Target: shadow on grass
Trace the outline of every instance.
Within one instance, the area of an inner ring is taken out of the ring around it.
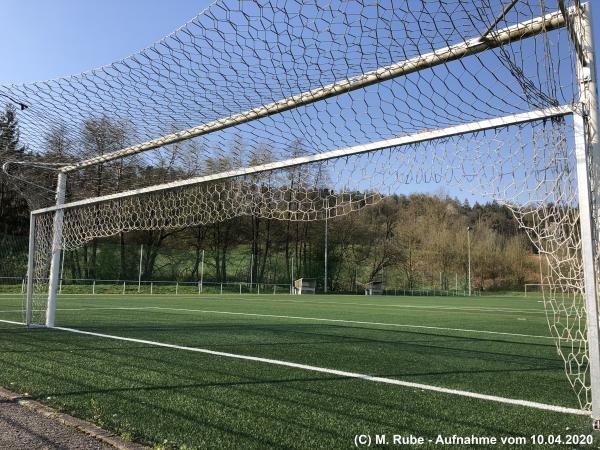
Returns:
[[[257,410],[229,400],[230,395],[223,394],[216,397],[206,394],[207,387],[222,387],[256,397],[270,398],[276,404],[285,404],[292,408],[304,408],[319,415],[327,413],[351,419],[355,424],[364,423],[397,427],[398,423],[368,415],[369,406],[378,406],[371,397],[355,397],[353,389],[347,389],[345,395],[330,391],[326,388],[322,391],[294,386],[289,384],[307,383],[310,387],[322,381],[344,381],[338,377],[319,377],[284,379],[254,379],[228,382],[164,384],[132,387],[131,383],[142,384],[139,378],[115,371],[119,365],[113,356],[115,351],[121,353],[124,349],[113,350],[101,349],[107,353],[106,358],[99,358],[84,351],[81,363],[71,362],[87,371],[98,375],[118,377],[119,383],[131,386],[99,389],[96,385],[71,376],[69,383],[81,386],[80,390],[49,392],[48,395],[69,396],[85,396],[97,394],[128,403],[135,411],[140,404],[160,415],[163,421],[166,417],[173,418],[166,422],[180,425],[179,419],[224,433],[251,439],[255,442],[270,445],[283,445],[280,441],[257,436],[242,429],[224,426],[202,416],[201,409],[194,413],[184,412],[179,408],[166,407],[167,398],[179,396],[190,405],[199,400],[215,405],[220,409],[235,409],[250,417],[255,415],[299,429],[316,432],[345,440],[347,436],[337,428],[327,429],[320,425],[307,426],[265,410]],[[472,428],[485,429],[491,432],[507,432],[505,428],[466,421],[459,419],[449,411],[442,413],[435,407],[430,411],[409,402],[390,405],[396,411],[412,417],[412,421],[421,423],[424,418],[430,420],[429,429],[433,431],[442,417],[445,422]],[[133,353],[134,349],[128,348],[133,354],[127,355],[128,371],[153,371],[167,378],[180,377],[180,373],[173,373],[173,358],[158,358]],[[283,393],[281,388],[256,391],[250,389],[258,386],[282,386],[286,392],[291,390],[302,396],[316,395],[322,398],[318,403],[291,398]],[[196,373],[199,367],[193,363],[195,358],[181,357],[181,353],[173,352],[168,355],[177,355],[182,370],[187,373]],[[149,391],[166,391],[160,404],[146,399]],[[50,379],[56,378],[58,374],[36,367],[23,367],[23,371],[33,370]],[[349,404],[347,411],[331,408],[329,402],[332,397]],[[224,372],[212,368],[208,371],[222,377],[239,377],[235,370]],[[407,430],[423,433],[423,425],[407,425]],[[163,370],[155,370],[158,363]],[[43,399],[44,395],[38,394],[38,398]],[[48,342],[51,347],[56,342]],[[407,389],[409,397],[411,391]]]
[[[358,343],[389,346],[398,352],[405,352],[415,348],[415,352],[420,353],[426,350],[446,353],[459,353],[504,358],[512,362],[516,359],[551,361],[562,363],[555,355],[555,344],[549,338],[547,343],[535,343],[512,340],[461,336],[419,331],[395,330],[326,324],[308,325],[293,325],[289,324],[277,325],[184,325],[179,324],[165,325],[106,325],[100,326],[78,326],[82,330],[117,336],[162,342],[171,344],[212,349],[227,349],[273,347],[289,347],[349,344],[353,346]],[[494,351],[475,348],[487,344],[498,345],[511,351]],[[381,333],[382,337],[372,337],[347,333]],[[223,337],[228,340],[237,339],[237,341],[221,343],[210,342]],[[288,335],[312,338],[306,340],[286,339]],[[472,347],[451,346],[446,343],[465,343]],[[541,356],[540,349],[548,350],[548,357]],[[530,350],[530,354],[521,354],[518,349]],[[284,339],[267,341],[274,336]],[[347,332],[343,335],[336,332]],[[391,334],[393,339],[387,338]]]

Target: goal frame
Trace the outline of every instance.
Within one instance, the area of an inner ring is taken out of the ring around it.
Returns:
[[[69,208],[209,182],[280,169],[443,138],[572,115],[576,162],[576,175],[580,220],[586,308],[587,312],[587,331],[591,386],[592,406],[591,415],[596,429],[600,429],[600,350],[596,285],[596,241],[600,224],[594,223],[591,183],[590,157],[600,162],[600,149],[597,89],[591,21],[591,6],[589,2],[580,5],[582,13],[582,28],[570,27],[577,50],[577,76],[581,97],[575,105],[564,105],[444,128],[414,133],[404,136],[281,161],[227,171],[83,200],[65,203],[68,173],[84,168],[129,156],[238,125],[339,95],[377,83],[442,64],[503,45],[516,39],[531,37],[550,30],[567,26],[573,10],[559,11],[496,31],[488,31],[482,36],[386,67],[280,100],[276,102],[126,148],[64,167],[58,173],[55,206],[33,210],[30,217],[28,272],[25,322],[28,327],[32,326],[35,240],[35,219],[38,214],[54,213],[45,327],[55,327],[55,320],[64,212]]]

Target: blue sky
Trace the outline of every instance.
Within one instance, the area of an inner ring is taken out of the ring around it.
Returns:
[[[0,84],[17,83],[42,80],[78,73],[125,57],[160,39],[186,22],[212,2],[208,0],[103,0],[99,1],[83,0],[0,0],[0,15],[2,22],[0,29],[0,52],[2,59],[0,74]]]
[[[19,83],[50,79],[74,74],[107,64],[136,52],[175,30],[209,5],[213,0],[10,0],[0,0],[0,15],[2,22],[0,29],[0,52],[2,59],[0,74],[0,84]],[[596,5],[595,18],[595,41],[600,49],[600,5]],[[417,190],[440,190],[440,185],[432,184],[429,189],[420,186]],[[455,193],[462,198],[467,194]]]
[[[125,57],[149,45],[180,26],[210,4],[210,0],[0,0],[0,15],[2,22],[0,29],[0,52],[3,61],[0,72],[0,84],[25,82],[49,79],[81,72]],[[596,5],[594,21],[595,31],[595,41],[600,47],[600,5]]]

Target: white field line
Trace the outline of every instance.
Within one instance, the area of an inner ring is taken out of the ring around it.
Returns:
[[[160,347],[206,354],[275,365],[334,375],[342,377],[357,379],[430,391],[472,398],[506,404],[526,407],[553,412],[586,416],[591,413],[584,410],[564,407],[517,399],[508,398],[448,388],[381,377],[314,366],[273,359],[236,354],[200,348],[176,345],[140,339],[117,336],[62,327],[55,327],[53,329],[85,335]]]
[[[297,320],[318,321],[322,322],[341,323],[382,326],[389,327],[406,328],[469,333],[531,338],[538,339],[556,339],[552,336],[534,335],[484,330],[443,327],[407,324],[361,321],[340,319],[317,318],[313,317],[265,314],[210,310],[178,308],[158,307],[102,307],[80,308],[57,308],[57,311],[91,311],[95,310],[108,311],[114,310],[149,311],[156,310],[154,311],[193,312],[211,314],[277,318]],[[5,312],[21,312],[14,309],[14,311],[0,311],[0,313]]]
[[[533,314],[545,314],[545,312],[535,309],[523,309],[496,307],[472,307],[468,306],[464,307],[449,306],[427,305],[401,304],[364,303],[324,301],[319,300],[307,301],[282,299],[284,300],[273,300],[265,298],[241,297],[230,297],[228,296],[224,299],[233,299],[247,300],[259,302],[262,301],[280,303],[294,303],[318,305],[339,305],[362,306],[374,306],[382,308],[403,308],[426,309],[434,309],[466,311],[499,312],[523,312]],[[214,294],[215,300],[220,298],[220,294]]]
[[[451,331],[469,333],[475,333],[501,335],[518,337],[522,337],[546,339],[555,339],[551,336],[533,335],[483,330],[467,329],[431,326],[406,324],[401,324],[377,322],[361,321],[341,319],[333,319],[298,316],[280,315],[236,312],[209,310],[158,307],[142,307],[133,309],[160,310],[190,312],[195,312],[212,314],[235,315],[246,316],[280,318],[298,320],[317,321],[337,323],[342,323],[394,327],[424,329],[446,331]]]
[[[312,301],[293,300],[283,299],[273,300],[262,297],[257,298],[255,297],[233,296],[217,294],[185,295],[163,294],[129,294],[130,298],[136,298],[170,297],[176,299],[183,299],[238,300],[260,302],[309,304],[317,306],[322,305],[367,306],[373,306],[381,308],[404,308],[423,309],[468,311],[491,312],[512,312],[530,314],[546,314],[544,310],[495,307],[463,307],[447,306],[425,305],[408,305],[394,304],[337,302],[316,300]],[[77,297],[86,296],[92,298],[95,296],[122,298],[123,294],[60,294],[60,296],[72,296]]]
[[[450,306],[402,304],[363,303],[338,302],[315,300],[311,301],[293,300],[284,299],[282,300],[273,300],[265,298],[241,297],[236,297],[222,296],[219,294],[214,294],[214,299],[239,300],[261,302],[286,303],[295,303],[317,305],[333,305],[366,306],[373,306],[381,308],[403,308],[445,310],[470,311],[491,312],[515,312],[531,314],[545,314],[545,311],[536,309],[502,308],[504,307],[482,307],[468,306],[464,307]],[[199,297],[190,296],[186,298],[197,298]]]
[[[348,305],[365,306],[375,306],[379,307],[404,308],[446,310],[469,311],[492,312],[514,312],[532,314],[545,314],[544,311],[533,309],[519,309],[496,307],[461,307],[447,306],[425,305],[409,305],[387,304],[359,303],[337,302],[306,301],[290,300],[267,300],[273,302],[307,303],[314,304]]]
[[[25,323],[24,322],[20,322],[7,320],[0,320],[0,323],[4,323],[18,325],[25,325]]]

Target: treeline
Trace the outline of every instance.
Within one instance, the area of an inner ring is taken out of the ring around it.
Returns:
[[[469,205],[447,196],[414,194],[387,197],[374,206],[328,221],[327,290],[342,292],[358,290],[362,284],[372,280],[384,280],[386,285],[409,289],[426,288],[462,288],[466,285],[467,263],[467,227],[471,227],[472,285],[487,289],[520,289],[526,281],[536,280],[536,258],[532,247],[507,208],[495,203]],[[250,215],[212,224],[176,229],[122,233],[107,239],[93,239],[81,248],[64,253],[64,278],[137,279],[140,251],[143,245],[142,276],[144,280],[162,279],[197,282],[202,270],[202,255],[204,251],[204,279],[216,281],[247,281],[289,284],[292,278],[304,277],[315,278],[323,290],[325,270],[325,225],[324,221],[304,222],[277,221]],[[18,125],[14,108],[8,106],[0,120],[0,162],[27,158],[45,162],[74,160],[81,156],[90,157],[123,147],[127,141],[127,127],[105,118],[90,120],[83,124],[80,141],[75,143],[59,126],[47,140],[47,152],[32,156],[19,141]],[[84,175],[70,177],[70,195],[89,197],[129,187],[140,181],[162,182],[185,175],[182,165],[177,163],[177,149],[172,149],[171,158],[150,166],[135,159],[91,168]],[[27,204],[5,177],[1,177],[0,204],[2,236],[27,234]],[[208,171],[232,166],[241,153],[233,148],[231,160],[207,160],[203,163]],[[21,266],[19,276],[24,273],[25,257],[15,259],[15,251],[23,256],[23,249],[12,251],[11,266]],[[263,149],[258,161],[247,161],[251,164],[269,161],[268,151]],[[52,181],[53,172],[43,172],[38,181]],[[6,246],[0,256],[4,259],[8,252]]]
[[[328,291],[353,292],[370,280],[384,280],[387,286],[409,289],[429,288],[444,289],[464,288],[468,269],[467,226],[471,228],[472,286],[483,289],[521,289],[524,283],[536,279],[536,270],[539,265],[527,238],[518,228],[508,209],[495,203],[469,205],[443,195],[414,194],[409,196],[393,196],[383,199],[380,203],[358,212],[328,220]],[[74,278],[137,280],[140,251],[142,245],[142,280],[160,280],[197,281],[203,269],[204,281],[238,281],[289,284],[292,277],[317,278],[319,289],[324,288],[325,260],[325,222],[288,222],[251,217],[240,217],[223,222],[168,231],[133,232],[108,239],[94,241],[65,255],[65,277]],[[204,250],[204,265],[202,270],[202,254]]]

